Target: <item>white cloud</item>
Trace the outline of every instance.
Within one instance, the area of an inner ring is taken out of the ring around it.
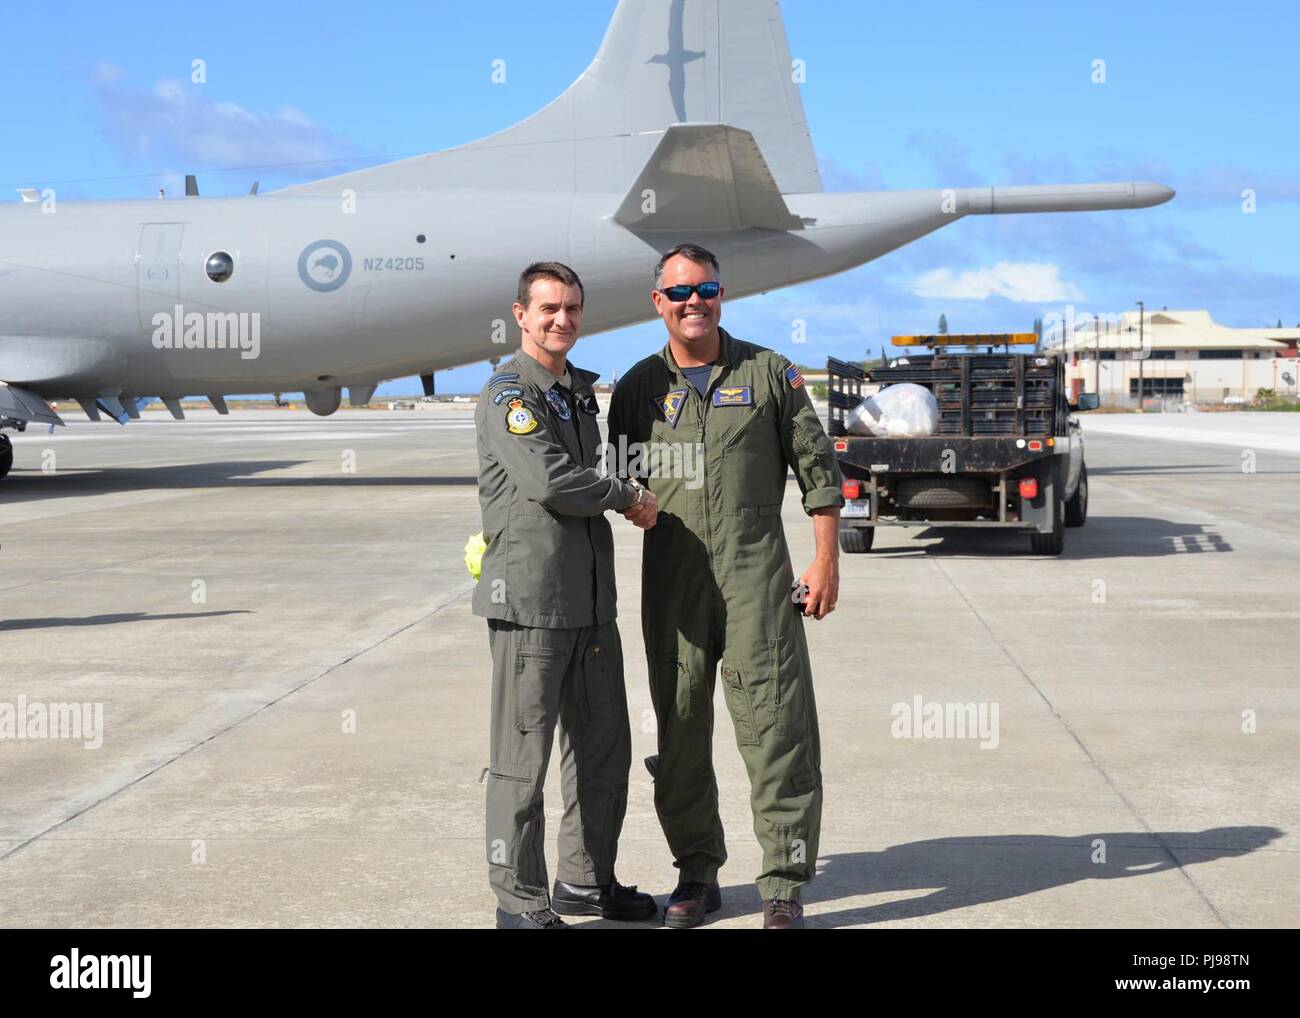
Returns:
[[[128,85],[120,68],[104,63],[96,66],[94,80],[108,138],[118,147],[137,159],[171,163],[181,162],[196,169],[248,166],[282,166],[286,176],[311,178],[332,170],[327,164],[356,154],[352,142],[325,129],[296,107],[284,106],[273,112],[263,112],[210,96],[209,87],[171,78],[159,79],[149,91]]]
[[[994,296],[1021,303],[1032,303],[1085,300],[1084,294],[1076,284],[1060,279],[1060,266],[1050,263],[1014,262],[1000,262],[992,266],[955,272],[948,268],[935,269],[920,276],[913,285],[912,292],[920,297],[931,299],[958,299],[985,300]]]

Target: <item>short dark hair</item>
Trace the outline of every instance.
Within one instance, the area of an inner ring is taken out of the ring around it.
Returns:
[[[585,304],[585,291],[579,277],[573,269],[557,261],[534,262],[522,271],[518,281],[517,302],[525,307],[530,305],[532,284],[539,279],[553,279],[567,286],[575,286],[579,289]]]
[[[655,268],[654,277],[656,287],[660,285],[663,270],[667,262],[672,258],[680,255],[701,266],[708,265],[712,267],[715,273],[720,274],[720,267],[717,257],[711,252],[701,246],[689,242],[676,245],[662,256]]]

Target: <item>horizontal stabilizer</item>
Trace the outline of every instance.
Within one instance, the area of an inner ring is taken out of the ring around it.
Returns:
[[[958,209],[969,214],[998,214],[1088,211],[1146,208],[1167,202],[1174,197],[1174,191],[1166,186],[1145,182],[1126,182],[1064,185],[1039,185],[962,189],[958,193],[964,197],[964,208]]]
[[[651,157],[626,196],[614,218],[619,223],[637,232],[667,230],[718,230],[752,228],[779,230],[802,229],[802,221],[791,214],[751,132],[719,124],[687,124],[668,127]]]
[[[44,399],[29,391],[0,382],[0,419],[5,419],[54,425],[64,425],[59,415],[52,410]]]

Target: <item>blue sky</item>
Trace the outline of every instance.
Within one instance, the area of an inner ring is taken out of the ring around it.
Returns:
[[[1117,312],[1134,307],[1207,308],[1222,323],[1241,326],[1300,325],[1300,146],[1294,42],[1300,32],[1300,6],[1274,3],[890,4],[787,0],[782,6],[793,55],[808,66],[803,98],[827,191],[1143,179],[1169,184],[1180,192],[1172,204],[1135,212],[969,218],[847,274],[728,305],[723,319],[733,332],[809,363],[877,351],[891,334],[932,330],[942,311],[954,332],[1021,329],[1070,300],[1079,310]],[[51,3],[5,32],[0,87],[6,98],[0,159],[0,193],[22,186],[56,187],[61,201],[145,196],[195,170],[205,195],[243,194],[255,178],[266,189],[469,141],[520,120],[564,90],[594,55],[616,2],[589,0],[547,8],[521,1],[359,5],[323,2],[310,6],[239,3],[164,6]],[[663,344],[662,326],[651,324],[583,339],[574,360],[609,375]],[[481,364],[438,375],[440,391],[476,390],[487,369]],[[207,81],[196,99],[189,77],[194,58],[206,61]],[[807,343],[789,343],[793,317],[808,321]],[[489,71],[494,59],[506,60],[507,84],[492,84]],[[1244,188],[1256,191],[1256,212],[1241,211]],[[1105,61],[1105,83],[1093,83],[1096,60]],[[413,391],[403,381],[383,391]]]

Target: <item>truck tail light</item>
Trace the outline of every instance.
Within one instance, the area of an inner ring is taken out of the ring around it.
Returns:
[[[862,497],[861,488],[861,482],[858,480],[844,480],[841,487],[844,498],[850,500],[858,499]]]
[[[1042,440],[1033,439],[1028,441],[1027,446],[1029,451],[1036,452],[1042,451],[1043,447],[1043,443]]]
[[[1038,483],[1036,478],[1026,478],[1019,481],[1019,494],[1022,499],[1031,500],[1037,497],[1038,493]]]

